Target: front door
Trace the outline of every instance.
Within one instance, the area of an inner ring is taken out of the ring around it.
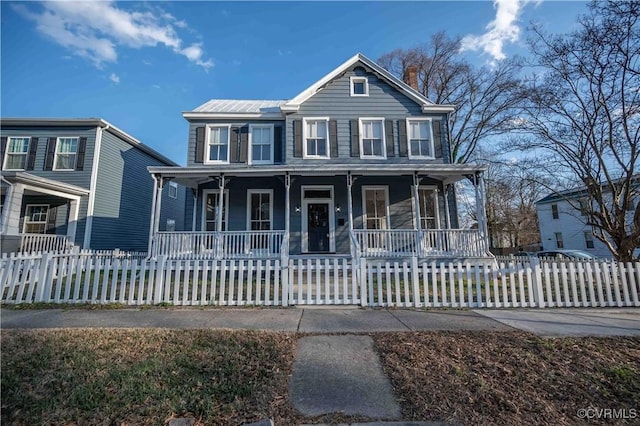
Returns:
[[[330,251],[330,232],[329,203],[309,203],[307,207],[308,252],[326,252]]]

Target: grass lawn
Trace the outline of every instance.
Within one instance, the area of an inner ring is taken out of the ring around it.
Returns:
[[[290,406],[287,390],[298,335],[289,333],[211,330],[107,329],[66,329],[62,330],[2,330],[2,424],[117,425],[164,424],[173,417],[189,416],[198,419],[199,424],[237,425],[269,417],[278,425],[359,420],[338,415],[304,419]],[[578,410],[587,407],[636,410],[636,419],[600,420],[600,424],[640,423],[640,338],[578,338],[544,339],[522,332],[404,332],[372,334],[376,348],[402,406],[404,420],[437,420],[463,424],[583,424],[588,421],[577,417]]]

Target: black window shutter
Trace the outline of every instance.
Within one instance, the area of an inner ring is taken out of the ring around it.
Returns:
[[[385,129],[386,149],[386,153],[387,157],[394,157],[394,139],[393,124],[393,120],[385,120]]]
[[[55,234],[56,227],[57,207],[52,207],[50,206],[47,213],[47,218],[46,233],[49,234]]]
[[[432,120],[432,124],[434,143],[434,151],[435,149],[434,157],[438,158],[442,158],[442,141],[441,124],[441,120]]]
[[[302,120],[293,120],[294,147],[294,157],[303,157],[302,136]]]
[[[194,163],[203,163],[204,159],[204,154],[205,146],[204,148],[205,132],[205,127],[197,127],[196,130],[195,158]]]
[[[399,120],[398,124],[399,130],[399,155],[403,157],[408,157],[408,144],[407,137],[406,120]]]
[[[243,163],[247,163],[248,153],[248,140],[249,126],[243,126],[240,130],[240,146],[238,162]]]
[[[2,161],[1,165],[5,164],[3,163],[7,146],[7,137],[1,137],[0,140],[1,147],[0,160],[0,161]]]
[[[351,157],[360,157],[359,146],[359,129],[358,120],[350,120],[351,142]]]
[[[57,138],[55,137],[48,138],[46,155],[43,170],[49,171],[53,169],[54,158],[55,154],[56,144]]]
[[[238,162],[240,146],[239,142],[240,138],[240,127],[232,127],[231,130],[229,149],[229,163],[236,163]]]
[[[27,159],[26,170],[34,170],[35,160],[37,149],[38,141],[38,137],[31,137]]]
[[[76,166],[75,170],[81,171],[84,169],[84,165],[86,148],[87,138],[85,137],[80,137],[79,139],[77,156],[76,157]]]
[[[282,154],[282,127],[276,126],[274,129],[274,163],[283,163]]]
[[[337,124],[337,120],[329,120],[329,129],[330,151],[330,157],[336,158],[339,156],[338,149],[338,143]]]

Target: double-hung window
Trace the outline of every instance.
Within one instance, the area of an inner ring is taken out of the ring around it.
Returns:
[[[304,158],[319,158],[324,159],[329,158],[329,147],[328,126],[329,118],[306,118],[304,121]]]
[[[6,170],[25,170],[27,162],[27,158],[29,147],[30,137],[9,137],[7,141],[4,168]]]
[[[230,126],[209,126],[207,135],[208,141],[208,150],[207,163],[227,163],[229,160],[229,150],[230,130]]]
[[[23,233],[35,233],[42,234],[46,233],[47,221],[49,206],[47,205],[27,205],[24,220]]]
[[[76,159],[78,147],[78,137],[59,137],[57,140],[53,170],[74,170],[76,166]]]
[[[272,200],[273,194],[273,190],[248,190],[248,229],[255,231],[256,230],[272,230],[273,205]]]
[[[274,143],[273,145],[274,137],[274,125],[250,125],[250,145],[251,159],[250,157],[251,164],[273,164],[274,150]]]
[[[437,191],[435,188],[425,187],[420,187],[418,191],[420,214],[420,221],[421,229],[439,229],[438,204]]]
[[[204,231],[217,231],[217,225],[219,206],[219,196],[220,192],[218,190],[204,191],[204,212],[203,216],[204,220]],[[228,201],[229,193],[227,189],[224,192],[222,207],[222,215],[221,219],[222,225],[222,231],[227,231],[228,205]]]
[[[377,187],[375,186],[363,186],[363,201],[364,223],[364,229],[372,229],[376,230],[389,228],[389,221],[388,208],[389,206],[388,187],[384,186]]]
[[[434,150],[432,133],[431,120],[423,120],[407,119],[407,124],[409,144],[409,157],[420,158],[434,158]]]
[[[360,158],[378,158],[382,159],[386,158],[386,154],[384,128],[384,118],[362,118],[359,120],[360,128]]]

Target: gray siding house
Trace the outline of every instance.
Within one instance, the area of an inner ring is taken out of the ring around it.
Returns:
[[[156,210],[161,211],[161,195],[167,182],[176,182],[192,189],[192,200],[187,202],[186,216],[191,218],[191,232],[162,232],[154,222],[150,230],[153,254],[233,257],[237,256],[260,257],[314,255],[441,258],[480,258],[488,256],[482,178],[485,166],[451,164],[449,143],[448,116],[454,106],[433,104],[409,84],[417,78],[410,70],[406,84],[363,55],[358,53],[291,100],[231,100],[213,99],[182,115],[189,123],[187,167],[148,167],[156,183]],[[468,178],[477,184],[479,230],[459,229],[453,182]]]
[[[147,166],[176,166],[176,164],[105,120],[93,118],[74,119],[2,118],[0,124],[2,169],[0,199],[2,208],[0,229],[2,252],[63,250],[75,246],[86,249],[146,250],[148,246],[148,226],[152,210],[152,196],[153,180],[147,172]],[[184,222],[185,188],[174,184],[163,196],[166,201],[160,215],[162,230],[183,230]]]

